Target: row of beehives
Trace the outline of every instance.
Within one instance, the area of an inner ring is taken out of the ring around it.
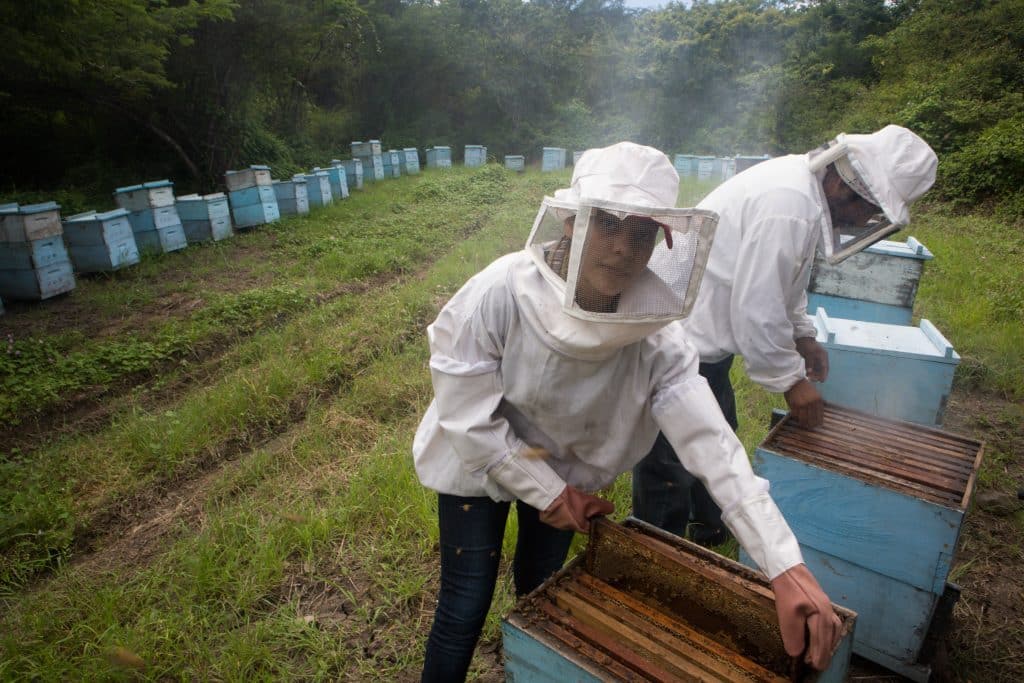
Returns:
[[[726,180],[740,172],[770,158],[768,155],[723,157],[676,154],[673,163],[680,177],[694,177],[700,181],[717,180]]]
[[[813,266],[808,305],[816,320],[818,339],[829,350],[830,374],[821,391],[827,400],[823,426],[807,430],[785,415],[753,453],[754,471],[771,483],[771,493],[799,542],[804,560],[838,609],[845,634],[828,670],[813,676],[783,652],[770,591],[765,578],[676,537],[631,520],[621,528],[606,522],[595,525],[586,554],[521,601],[503,624],[506,672],[519,683],[622,680],[657,681],[817,680],[821,683],[848,680],[851,651],[915,681],[929,680],[931,644],[942,641],[959,588],[947,582],[984,451],[982,443],[938,430],[958,356],[928,320],[911,327],[914,300],[929,251],[912,237],[906,243],[882,242],[834,267],[819,259]],[[741,550],[740,561],[756,570],[754,559]]]

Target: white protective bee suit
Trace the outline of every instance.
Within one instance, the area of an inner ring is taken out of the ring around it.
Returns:
[[[703,481],[723,511],[723,520],[770,579],[803,562],[797,542],[768,493],[768,482],[753,475],[746,452],[723,417],[704,378],[697,375],[698,354],[678,321],[686,305],[671,316],[634,316],[626,321],[571,312],[572,298],[539,257],[538,227],[545,215],[577,209],[574,249],[590,203],[609,211],[629,205],[633,214],[645,206],[674,207],[679,181],[670,164],[632,171],[626,177],[640,177],[632,186],[615,185],[601,172],[586,175],[591,163],[603,168],[620,153],[631,159],[637,150],[620,146],[590,151],[577,164],[572,188],[545,201],[527,249],[498,259],[470,280],[452,298],[428,330],[435,397],[419,425],[413,447],[416,473],[424,485],[441,493],[463,496],[488,496],[497,501],[519,499],[543,511],[570,485],[588,493],[607,486],[646,455],[660,430],[665,433],[685,467]],[[669,301],[664,277],[649,269],[623,294],[618,309],[630,310],[631,301]],[[700,276],[703,246],[697,246],[696,266],[685,271],[697,279],[680,290],[679,303],[693,299]],[[692,213],[659,220],[699,221],[708,214]],[[531,447],[546,449],[548,458],[530,457]],[[681,249],[687,234],[674,232],[675,249]]]

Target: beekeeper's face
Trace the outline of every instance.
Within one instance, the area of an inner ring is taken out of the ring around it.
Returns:
[[[644,269],[650,258],[661,228],[653,219],[639,216],[627,216],[621,219],[610,213],[598,210],[593,215],[582,257],[576,299],[583,309],[595,311],[614,311],[618,296],[627,288]]]

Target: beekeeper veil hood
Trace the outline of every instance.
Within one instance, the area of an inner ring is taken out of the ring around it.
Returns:
[[[908,129],[894,125],[889,125],[873,134],[843,134],[808,155],[811,170],[817,172],[832,163],[842,181],[859,196],[879,209],[878,214],[864,225],[833,225],[831,220],[826,221],[822,242],[825,258],[834,264],[897,231],[910,223],[909,206],[933,185],[938,161],[935,153],[925,141]]]

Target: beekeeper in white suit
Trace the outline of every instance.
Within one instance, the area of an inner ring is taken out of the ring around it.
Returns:
[[[627,142],[585,152],[575,167],[571,187],[543,201],[525,250],[498,259],[467,282],[428,329],[435,396],[418,429],[412,450],[420,482],[438,492],[442,584],[424,661],[423,681],[463,680],[491,602],[510,502],[517,501],[519,531],[513,567],[517,595],[531,591],[563,565],[573,532],[588,532],[590,518],[613,511],[610,503],[593,495],[642,459],[662,430],[688,470],[701,478],[724,511],[723,520],[773,583],[786,650],[795,656],[803,651],[805,627],[809,628],[808,662],[819,668],[826,666],[839,636],[839,623],[827,598],[803,563],[798,544],[768,493],[768,483],[753,474],[747,456],[697,370],[698,356],[678,321],[692,306],[713,236],[715,213],[675,207],[679,179],[669,160],[659,151]],[[647,264],[658,243],[676,256],[655,269]]]
[[[700,374],[706,377],[730,425],[737,427],[735,401],[729,373],[735,353],[742,356],[748,376],[770,392],[783,393],[792,413],[803,425],[813,428],[823,423],[823,401],[813,382],[827,379],[828,353],[815,339],[815,327],[806,313],[808,285],[816,248],[834,264],[909,224],[909,206],[933,185],[938,158],[926,142],[906,128],[890,125],[872,134],[843,135],[807,154],[790,155],[763,162],[726,181],[697,205],[721,217],[699,294],[690,316],[682,324],[700,355]],[[689,529],[695,541],[712,546],[728,538],[717,507],[702,485],[684,470],[667,439],[660,437],[650,455],[634,470],[633,491],[634,515],[682,537],[691,518],[696,523]],[[651,262],[671,261],[678,255],[658,246]]]

